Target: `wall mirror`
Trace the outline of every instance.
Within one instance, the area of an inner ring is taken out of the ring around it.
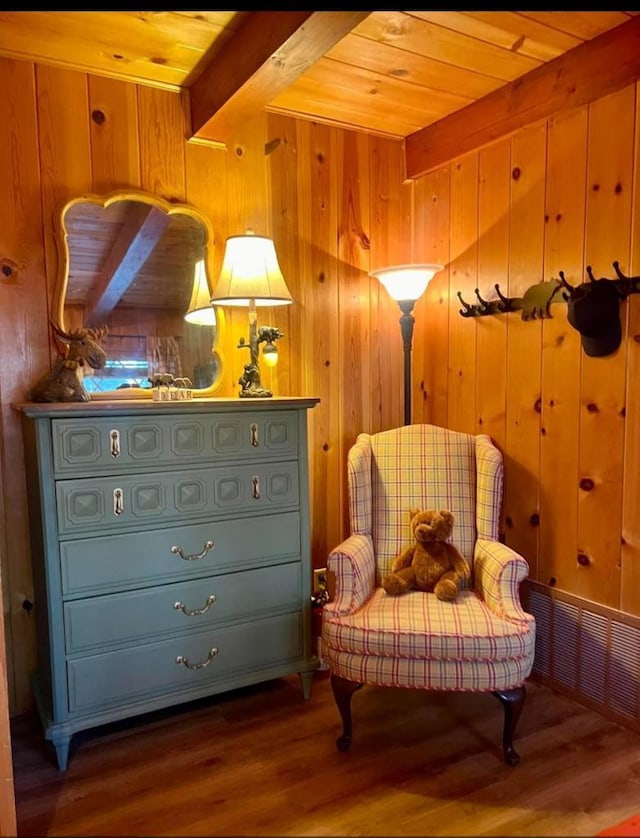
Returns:
[[[108,360],[104,370],[87,370],[83,382],[92,399],[135,399],[152,397],[151,376],[165,372],[192,381],[194,397],[211,396],[221,380],[221,358],[218,351],[224,315],[219,306],[207,312],[210,322],[202,325],[185,321],[185,314],[196,305],[196,292],[200,281],[200,303],[212,294],[213,231],[207,218],[190,205],[171,203],[149,193],[130,191],[101,195],[83,195],[65,204],[57,220],[56,239],[59,249],[59,266],[53,302],[53,319],[63,331],[108,326],[108,336],[102,341]]]

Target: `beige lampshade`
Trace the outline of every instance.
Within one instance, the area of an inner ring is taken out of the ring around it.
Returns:
[[[404,264],[372,270],[369,275],[376,277],[383,285],[391,297],[396,301],[411,300],[415,301],[423,294],[434,275],[444,267],[439,264]]]
[[[214,308],[210,301],[211,296],[207,279],[204,260],[199,260],[195,265],[193,289],[188,309],[184,317],[185,321],[198,325],[203,325],[216,326],[216,317]]]
[[[249,306],[253,299],[256,306],[278,306],[292,303],[293,299],[280,269],[273,241],[269,238],[258,236],[249,231],[245,235],[229,237],[226,241],[224,257],[220,275],[211,299],[218,304],[232,306]]]

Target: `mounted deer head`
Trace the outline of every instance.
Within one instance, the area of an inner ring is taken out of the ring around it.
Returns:
[[[51,322],[55,342],[58,349],[59,357],[51,371],[44,376],[33,388],[29,396],[30,400],[36,402],[86,402],[91,400],[83,384],[83,369],[86,364],[93,369],[103,369],[108,359],[99,342],[109,333],[106,327],[99,329],[77,329],[72,332],[65,332],[52,321]]]

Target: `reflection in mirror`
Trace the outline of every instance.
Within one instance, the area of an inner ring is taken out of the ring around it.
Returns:
[[[191,379],[194,397],[211,395],[220,382],[221,360],[217,350],[223,315],[220,308],[211,309],[205,316],[185,318],[199,292],[198,300],[210,296],[213,243],[213,232],[207,218],[189,205],[170,203],[148,193],[132,192],[82,196],[64,205],[59,221],[60,265],[54,300],[54,319],[63,331],[108,326],[108,337],[101,342],[108,358],[104,370],[87,370],[83,382],[92,399],[151,398],[150,377],[162,374]]]

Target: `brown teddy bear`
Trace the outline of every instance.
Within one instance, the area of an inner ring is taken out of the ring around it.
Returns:
[[[440,600],[451,601],[456,599],[462,581],[470,578],[471,572],[468,562],[456,547],[446,541],[453,531],[454,515],[448,510],[425,510],[414,509],[410,511],[411,529],[416,544],[406,548],[394,559],[390,573],[383,578],[382,586],[388,595],[399,595],[413,589],[434,593]]]

